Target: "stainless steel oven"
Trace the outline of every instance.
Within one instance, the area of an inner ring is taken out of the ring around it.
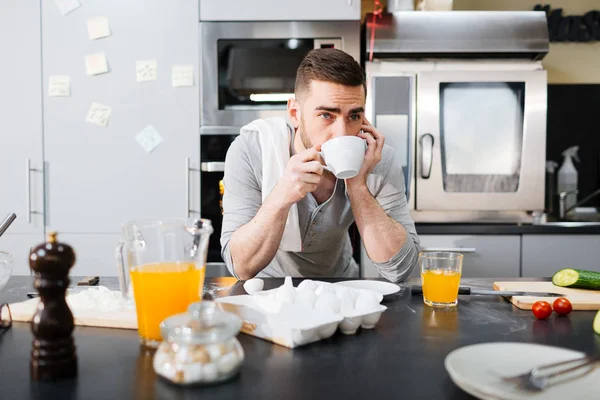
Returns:
[[[287,99],[293,95],[296,71],[301,61],[310,50],[316,48],[329,47],[340,48],[359,60],[360,56],[360,21],[260,21],[238,22],[210,22],[200,21],[200,51],[201,123],[201,132],[210,134],[235,131],[255,119],[285,114]]]
[[[225,276],[229,274],[221,257],[221,251],[220,240],[222,224],[222,203],[221,203],[223,191],[222,181],[224,174],[225,156],[230,145],[235,139],[236,135],[201,135],[201,162],[200,167],[201,181],[200,192],[201,206],[200,213],[203,217],[212,221],[214,232],[210,237],[207,256],[207,274],[214,276]]]
[[[452,13],[434,13],[429,18],[429,28],[423,24],[421,13],[399,13],[394,15],[396,26],[393,31],[398,48],[390,48],[390,40],[382,40],[381,47],[373,49],[377,57],[366,65],[368,94],[367,103],[367,116],[397,150],[403,163],[411,212],[416,222],[440,222],[463,221],[510,222],[531,220],[530,212],[544,209],[546,133],[547,83],[546,72],[539,60],[547,50],[547,32],[543,13],[510,13],[502,16],[486,13]],[[471,31],[457,30],[462,25],[471,27]],[[478,36],[478,41],[468,40]]]

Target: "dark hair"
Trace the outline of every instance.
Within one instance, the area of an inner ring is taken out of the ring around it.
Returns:
[[[340,50],[332,48],[312,49],[305,57],[299,66],[297,70],[295,85],[295,91],[296,97],[300,93],[308,89],[311,81],[315,80],[339,84],[354,87],[362,85],[366,95],[366,83],[364,71],[356,60],[348,54]]]

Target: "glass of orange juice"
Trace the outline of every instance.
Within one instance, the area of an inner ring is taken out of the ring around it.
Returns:
[[[159,326],[164,319],[175,314],[185,312],[190,304],[201,300],[204,284],[206,260],[209,238],[213,231],[211,221],[206,219],[152,219],[129,221],[122,226],[123,241],[117,246],[117,260],[119,267],[119,278],[121,290],[125,297],[133,297],[135,302],[139,335],[142,345],[156,348],[162,340]]]
[[[421,276],[424,303],[432,307],[441,308],[451,308],[457,305],[458,294],[461,275],[462,271],[463,255],[459,253],[447,252],[421,252],[419,255],[419,265]]]

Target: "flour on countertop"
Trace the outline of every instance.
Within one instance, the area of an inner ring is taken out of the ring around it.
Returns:
[[[135,309],[135,304],[132,298],[128,299],[124,298],[120,291],[113,291],[104,286],[99,286],[92,288],[88,288],[79,292],[68,294],[66,298],[68,304],[70,308],[75,310],[90,309],[94,309],[100,311],[114,311],[131,309]]]

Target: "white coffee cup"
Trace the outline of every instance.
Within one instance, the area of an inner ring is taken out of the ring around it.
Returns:
[[[322,144],[320,154],[327,165],[323,167],[331,172],[339,179],[346,179],[355,177],[359,172],[365,157],[365,152],[367,145],[365,140],[357,136],[343,136],[328,140],[328,141]]]

